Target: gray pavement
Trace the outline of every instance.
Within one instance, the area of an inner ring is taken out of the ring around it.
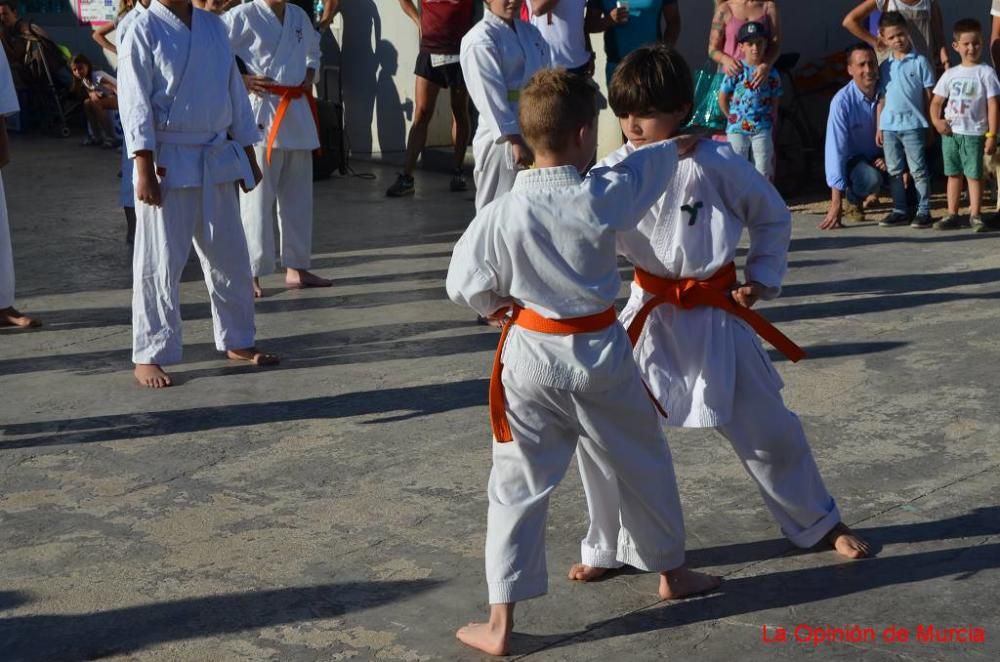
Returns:
[[[286,292],[279,276],[266,279],[267,297],[257,304],[260,344],[284,357],[278,369],[254,369],[225,362],[213,349],[208,305],[198,266],[192,261],[182,289],[187,355],[174,372],[178,387],[156,393],[135,387],[130,374],[130,265],[117,198],[117,156],[53,140],[13,138],[14,163],[4,171],[14,236],[19,306],[46,322],[39,331],[0,333],[0,660],[476,660],[453,639],[454,628],[486,613],[482,555],[490,458],[485,388],[497,336],[444,298],[443,281],[452,245],[472,214],[471,196],[448,194],[445,175],[420,174],[416,198],[392,202],[382,196],[394,173],[384,166],[354,163],[378,179],[343,178],[317,185],[315,267],[336,284],[329,290]],[[776,358],[790,404],[804,421],[822,471],[848,522],[881,547],[876,559],[846,564],[828,551],[793,551],[781,537],[731,450],[712,432],[682,431],[669,435],[686,515],[691,565],[723,574],[727,580],[718,594],[676,604],[656,604],[654,575],[625,574],[587,586],[564,580],[586,526],[582,491],[574,469],[553,497],[548,534],[550,593],[519,607],[514,653],[537,660],[752,660],[801,658],[857,660],[1000,659],[1000,415],[998,411],[1000,236],[858,226],[828,235],[815,230],[817,217],[797,216],[785,296],[764,306],[767,315],[810,351],[811,358],[795,366]],[[877,640],[819,644],[794,641],[797,625],[872,628]],[[984,628],[985,643],[921,643],[916,626]],[[910,642],[888,643],[881,635],[891,624],[910,629]],[[790,641],[762,642],[764,624],[772,640],[786,627]]]

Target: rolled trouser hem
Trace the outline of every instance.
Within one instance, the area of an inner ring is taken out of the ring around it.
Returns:
[[[811,548],[820,542],[837,524],[841,522],[841,516],[835,502],[831,498],[831,508],[829,512],[814,524],[807,528],[793,535],[783,532],[788,539],[796,546],[800,548]]]
[[[282,258],[281,261],[282,267],[286,269],[291,268],[291,269],[306,270],[310,269],[311,265],[311,259],[288,259]]]
[[[620,545],[618,552],[618,559],[621,563],[629,565],[638,569],[650,572],[660,572],[672,570],[682,567],[685,561],[684,549],[670,552],[649,552],[641,551],[630,545]]]
[[[522,579],[514,581],[487,582],[490,604],[504,604],[513,603],[541,596],[547,593],[547,578],[537,578],[533,579]]]
[[[173,352],[167,353],[139,353],[133,352],[132,360],[133,364],[153,364],[162,366],[179,363],[182,358],[182,354]]]
[[[256,278],[273,274],[276,270],[275,264],[269,264],[271,265],[257,264],[251,264],[251,272],[253,277]]]
[[[217,350],[223,352],[232,350],[245,349],[255,347],[255,334],[246,337],[228,338],[224,340],[215,342]]]
[[[617,550],[600,549],[589,546],[585,543],[581,543],[581,562],[587,566],[601,568],[620,568],[623,564],[617,560]]]

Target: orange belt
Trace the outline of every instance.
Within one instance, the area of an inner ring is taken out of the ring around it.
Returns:
[[[640,310],[628,328],[628,334],[634,346],[638,340],[647,318],[653,309],[662,304],[671,304],[687,310],[701,305],[719,308],[745,321],[758,335],[766,340],[794,363],[806,356],[804,351],[757,312],[735,303],[728,294],[738,284],[735,263],[729,263],[706,280],[687,279],[672,279],[655,276],[636,267],[634,281],[639,287],[654,296]]]
[[[506,405],[502,379],[502,353],[511,326],[516,325],[528,330],[548,334],[573,334],[599,331],[616,323],[617,317],[614,309],[610,308],[599,314],[583,317],[564,319],[550,319],[515,304],[509,321],[503,326],[495,356],[490,383],[489,398],[490,419],[494,438],[499,442],[512,442],[512,436],[506,413]]]
[[[286,112],[292,101],[305,96],[309,103],[318,133],[320,132],[320,124],[317,105],[310,86],[292,86],[268,85],[264,88],[273,95],[280,95],[281,98],[271,125],[271,129],[267,140],[266,161],[270,165],[273,146]]]

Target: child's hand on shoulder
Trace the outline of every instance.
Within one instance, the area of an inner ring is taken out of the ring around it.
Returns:
[[[767,289],[761,284],[754,281],[750,281],[730,291],[731,297],[738,305],[750,309],[762,297]]]

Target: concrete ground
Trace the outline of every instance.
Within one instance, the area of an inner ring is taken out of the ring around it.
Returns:
[[[317,185],[315,268],[336,283],[331,290],[284,291],[280,277],[266,278],[267,297],[257,304],[260,343],[284,358],[278,369],[232,365],[214,352],[206,294],[193,261],[182,289],[187,354],[174,372],[178,387],[156,392],[137,388],[130,375],[130,264],[117,197],[117,155],[48,139],[13,138],[13,163],[4,172],[13,228],[19,306],[45,320],[40,331],[0,330],[0,660],[481,660],[452,639],[456,627],[486,614],[483,549],[490,448],[485,389],[497,335],[445,299],[443,282],[452,245],[472,215],[471,195],[448,194],[446,175],[422,174],[413,200],[386,200],[392,169],[355,162],[377,179],[340,178]],[[538,660],[721,660],[796,659],[808,654],[842,660],[1000,660],[1000,460],[997,398],[1000,357],[1000,236],[857,226],[827,235],[816,230],[817,217],[798,215],[785,296],[763,310],[812,355],[797,366],[776,358],[789,404],[803,419],[825,478],[848,523],[881,547],[877,558],[848,564],[825,550],[795,551],[783,540],[727,443],[708,431],[672,431],[670,439],[684,503],[691,565],[726,576],[718,594],[675,604],[656,603],[654,575],[624,574],[587,586],[563,579],[586,527],[582,491],[574,469],[552,499],[548,536],[550,593],[519,608],[513,653]],[[986,642],[920,642],[917,626],[983,628]],[[818,644],[794,640],[824,627],[847,628],[853,640]],[[909,642],[886,641],[888,627],[907,628]]]

